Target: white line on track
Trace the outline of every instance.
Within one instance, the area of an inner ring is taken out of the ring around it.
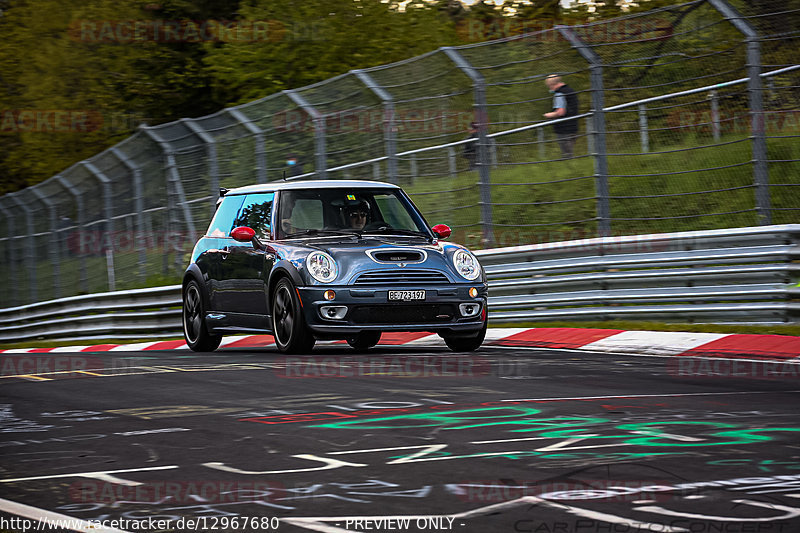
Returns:
[[[152,467],[131,469],[104,471],[84,472],[28,477],[23,478],[1,479],[0,483],[7,483],[25,481],[60,478],[73,477],[84,477],[95,478],[99,477],[107,479],[109,475],[114,474],[149,471],[177,469],[179,467],[175,465],[169,465],[167,466]]]

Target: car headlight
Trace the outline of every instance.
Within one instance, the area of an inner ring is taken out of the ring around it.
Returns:
[[[461,276],[470,281],[478,278],[481,274],[481,268],[477,258],[469,252],[460,248],[454,254],[452,259],[456,270]]]
[[[335,280],[338,274],[338,267],[336,261],[329,254],[322,252],[312,252],[306,259],[306,267],[308,271],[315,280],[324,283],[329,283]]]

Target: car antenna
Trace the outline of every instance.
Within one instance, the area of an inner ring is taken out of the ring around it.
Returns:
[[[283,173],[283,181],[286,181],[286,171],[284,168]]]

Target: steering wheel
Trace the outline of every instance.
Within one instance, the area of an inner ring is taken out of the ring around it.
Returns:
[[[364,230],[372,230],[391,229],[391,226],[387,222],[383,221],[375,221],[365,225]]]

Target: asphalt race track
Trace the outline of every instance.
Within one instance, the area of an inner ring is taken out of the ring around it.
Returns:
[[[209,354],[184,352],[4,354],[0,398],[0,503],[2,531],[29,531],[32,523],[22,525],[21,519],[75,519],[72,530],[101,531],[89,521],[120,519],[105,530],[146,531],[417,531],[579,533],[651,532],[800,532],[800,366],[785,363],[583,353],[565,350],[488,347],[468,356],[436,348],[384,347],[359,355],[342,345],[318,346],[310,357],[286,357],[271,349],[229,349]]]

